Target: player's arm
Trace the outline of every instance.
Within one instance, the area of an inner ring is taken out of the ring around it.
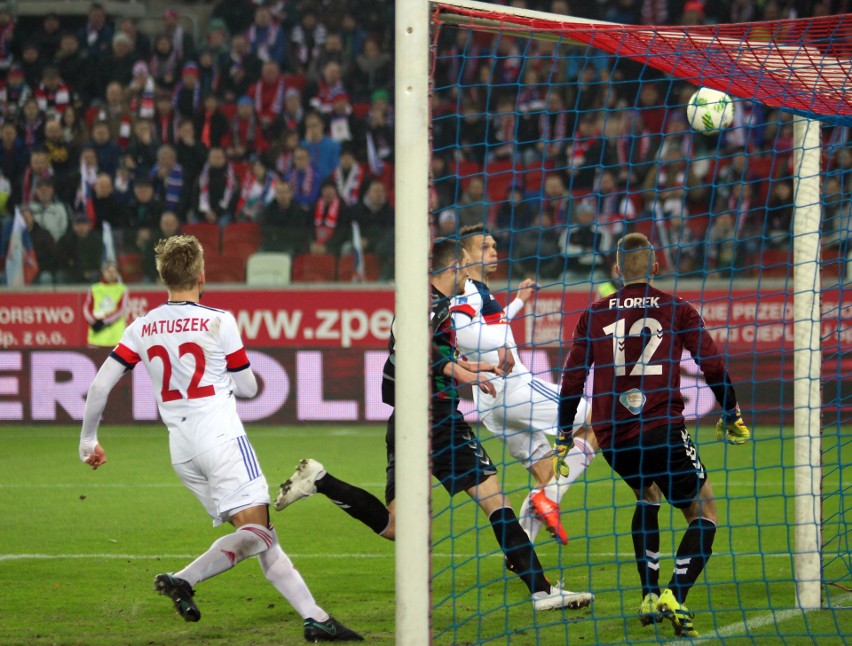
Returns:
[[[750,431],[742,418],[734,387],[720,352],[712,338],[705,328],[704,323],[699,314],[690,304],[684,308],[684,321],[681,328],[687,331],[684,338],[684,343],[704,375],[706,383],[713,393],[723,413],[716,425],[716,435],[718,440],[724,440],[732,444],[743,444],[750,439]]]
[[[236,320],[230,313],[226,313],[222,320],[220,328],[220,341],[226,357],[226,368],[230,375],[234,386],[234,394],[239,397],[248,398],[254,397],[258,391],[258,385],[241,338]]]
[[[79,446],[79,456],[82,461],[90,465],[94,470],[106,463],[106,455],[103,449],[98,443],[97,432],[101,417],[106,405],[109,395],[122,376],[128,371],[128,367],[112,354],[106,360],[99,370],[88,391],[83,416],[83,421]]]
[[[527,302],[531,299],[539,288],[533,279],[526,279],[519,284],[516,296],[506,307],[506,318],[510,321],[514,319],[520,311],[522,311]]]
[[[444,364],[443,373],[445,376],[453,378],[457,383],[474,387],[478,387],[482,392],[496,397],[496,388],[490,381],[484,380],[479,376],[478,372],[495,372],[494,366],[480,362],[473,363],[461,361],[449,361]],[[490,366],[491,370],[469,370],[466,366],[473,367]]]
[[[473,303],[465,303],[451,308],[452,322],[456,337],[457,345],[461,348],[476,348],[479,353],[485,353],[491,351],[499,351],[506,348],[507,338],[507,327],[503,325],[486,325],[481,317],[476,317],[477,311]]]

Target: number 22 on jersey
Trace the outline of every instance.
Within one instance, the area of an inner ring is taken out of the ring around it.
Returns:
[[[625,345],[626,337],[640,337],[647,328],[650,332],[640,358],[633,366],[628,376],[661,375],[663,371],[663,365],[649,365],[663,338],[663,327],[657,319],[651,318],[641,318],[634,322],[625,335],[626,322],[623,318],[603,328],[604,333],[612,336],[614,372],[616,376],[623,376],[627,374],[626,368]]]
[[[187,391],[187,399],[196,399],[213,396],[215,392],[213,385],[199,386],[205,371],[206,361],[203,349],[197,343],[187,342],[181,344],[178,348],[180,359],[188,354],[192,356],[195,367]],[[179,390],[170,388],[170,384],[172,373],[171,359],[166,348],[160,344],[149,347],[147,354],[149,362],[158,357],[163,363],[163,381],[161,389],[161,398],[164,403],[181,399],[182,395]]]

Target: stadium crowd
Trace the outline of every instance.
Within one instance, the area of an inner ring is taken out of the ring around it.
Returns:
[[[393,279],[394,220],[393,5],[379,0],[314,0],[266,2],[221,0],[195,42],[175,9],[166,9],[157,30],[142,31],[134,18],[109,15],[94,2],[81,29],[65,29],[65,18],[47,13],[33,29],[22,29],[7,8],[0,8],[0,252],[5,254],[16,208],[22,212],[39,263],[38,284],[90,283],[99,276],[105,234],[111,237],[125,282],[157,280],[152,250],[159,237],[194,232],[204,243],[211,281],[245,281],[245,261],[255,251],[283,252],[292,256],[332,258],[325,278],[345,278],[339,264],[357,249],[371,259],[366,279]],[[698,266],[723,271],[754,251],[744,243],[731,250],[732,230],[755,225],[779,247],[789,245],[789,182],[773,183],[771,216],[739,217],[745,205],[766,197],[741,194],[764,185],[734,180],[764,173],[756,154],[791,142],[790,127],[758,112],[759,103],[746,106],[751,127],[734,129],[727,144],[731,171],[684,162],[695,155],[685,137],[665,136],[683,125],[666,119],[665,103],[686,100],[661,91],[662,84],[631,78],[631,65],[619,65],[620,78],[609,78],[608,57],[570,46],[535,40],[522,52],[516,39],[484,37],[468,43],[468,31],[445,28],[436,48],[431,208],[434,232],[446,233],[471,222],[487,222],[524,271],[554,277],[564,270],[581,275],[604,265],[612,243],[641,213],[660,212],[661,232],[685,252],[668,262],[686,272]],[[579,3],[566,0],[513,0],[513,6],[636,24],[694,24],[820,15],[838,10],[839,1],[613,0]],[[848,192],[852,157],[839,151],[831,188]],[[666,212],[666,205],[687,204],[720,216],[695,227],[687,212]],[[729,188],[708,194],[704,179],[717,170],[730,173]],[[536,182],[498,170],[519,161],[536,172]],[[515,86],[513,93],[490,92],[479,79]]]

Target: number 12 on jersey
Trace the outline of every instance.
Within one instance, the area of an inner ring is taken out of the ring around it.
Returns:
[[[614,372],[616,376],[623,376],[627,374],[626,370],[625,345],[626,337],[645,337],[647,340],[639,360],[634,363],[628,376],[661,375],[663,371],[663,365],[649,365],[663,338],[663,327],[657,319],[651,318],[641,318],[634,322],[625,335],[626,321],[622,318],[602,329],[608,335],[612,335]],[[644,334],[645,329],[649,330],[650,334]]]

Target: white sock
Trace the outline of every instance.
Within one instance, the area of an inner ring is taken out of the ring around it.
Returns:
[[[222,537],[215,541],[207,551],[183,569],[175,573],[175,576],[186,581],[193,587],[198,583],[217,575],[231,568],[241,561],[265,551],[273,544],[275,538],[270,530],[260,525],[252,524],[246,524],[237,529],[234,533]]]
[[[576,436],[573,440],[574,445],[568,452],[564,460],[569,469],[569,473],[567,477],[561,477],[558,479],[552,479],[545,487],[545,493],[550,499],[559,503],[568,490],[570,485],[582,475],[596,455],[594,451],[584,439]]]
[[[259,560],[262,571],[266,577],[303,619],[311,618],[321,622],[327,620],[329,616],[322,608],[317,605],[311,593],[303,579],[289,558],[283,551],[273,531],[275,542],[273,546],[259,555]]]
[[[531,542],[534,542],[542,526],[542,522],[531,512],[530,498],[541,490],[537,488],[530,491],[522,504],[518,518],[519,523],[528,536]]]

